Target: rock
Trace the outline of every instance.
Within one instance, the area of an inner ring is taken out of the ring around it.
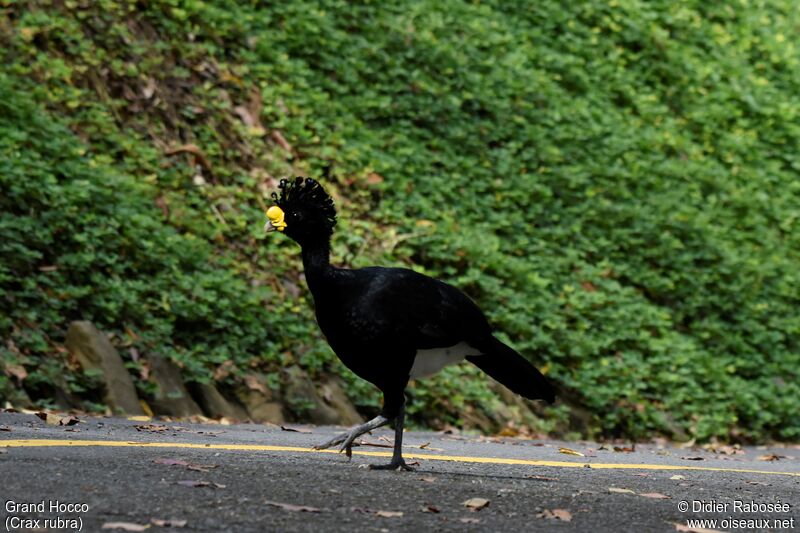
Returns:
[[[340,415],[335,408],[329,405],[317,391],[315,385],[304,371],[297,365],[285,369],[286,377],[285,396],[288,406],[295,418],[299,421],[317,424],[340,424]]]
[[[151,354],[146,357],[150,368],[149,381],[158,387],[150,404],[154,414],[176,417],[185,417],[197,415],[202,415],[202,411],[190,395],[183,382],[180,370],[172,361],[160,355]]]
[[[98,330],[90,321],[78,321],[70,324],[67,334],[65,344],[67,348],[74,356],[84,370],[99,370],[103,388],[104,401],[113,412],[132,415],[142,415],[143,411],[141,407],[130,375],[125,368],[118,352],[111,344],[107,337]]]
[[[285,422],[285,418],[283,412],[283,405],[277,399],[276,394],[269,388],[267,378],[260,374],[248,374],[245,378],[243,383],[237,386],[234,392],[237,398],[245,408],[250,419],[256,422],[262,423],[266,422],[276,424],[281,424]]]
[[[247,421],[249,418],[248,414],[244,407],[225,398],[213,383],[193,383],[188,386],[191,393],[198,402],[206,415],[212,418],[225,418],[232,421]]]
[[[345,425],[349,426],[363,423],[364,419],[358,412],[347,396],[340,378],[336,377],[330,377],[319,386],[319,391],[320,395],[327,405],[331,407],[337,414],[337,423],[341,425]]]

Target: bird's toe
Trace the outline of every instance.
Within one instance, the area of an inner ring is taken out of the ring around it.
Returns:
[[[389,464],[381,465],[369,465],[370,470],[386,470],[407,471],[412,472],[416,470],[405,463],[406,462],[402,459],[398,460],[392,460]]]

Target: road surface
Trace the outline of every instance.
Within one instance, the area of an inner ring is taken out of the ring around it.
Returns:
[[[82,417],[74,426],[51,425],[31,414],[0,412],[0,513],[5,531],[168,531],[246,532],[277,531],[351,532],[427,531],[701,531],[700,527],[721,531],[800,531],[800,446],[708,450],[659,445],[637,445],[635,451],[594,443],[492,438],[425,432],[406,432],[403,451],[408,463],[418,463],[416,472],[370,471],[367,464],[389,462],[392,430],[377,430],[355,449],[350,462],[344,454],[310,449],[343,429],[331,427],[293,426],[288,431],[276,426],[200,424],[167,421]],[[718,521],[692,524],[691,519]]]

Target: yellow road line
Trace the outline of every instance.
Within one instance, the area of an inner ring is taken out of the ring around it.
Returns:
[[[434,454],[404,453],[404,458],[426,460],[493,464],[541,466],[567,468],[618,469],[677,471],[703,471],[776,475],[800,477],[800,472],[789,472],[733,468],[628,463],[596,463],[485,457],[457,456]],[[195,449],[313,453],[338,453],[338,450],[316,450],[311,448],[287,446],[240,444],[207,444],[176,442],[146,442],[124,441],[83,440],[19,439],[21,440],[0,440],[0,447],[118,447]],[[391,457],[391,452],[353,450],[354,455],[377,457]]]

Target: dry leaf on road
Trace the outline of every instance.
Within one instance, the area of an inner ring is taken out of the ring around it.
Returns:
[[[684,476],[680,475],[674,475],[670,477],[670,480],[684,480],[685,478]]]
[[[157,464],[160,464],[168,466],[184,466],[189,470],[201,472],[208,472],[214,469],[219,467],[219,465],[210,465],[193,464],[183,460],[178,459],[164,458],[156,458],[153,462]]]
[[[463,502],[464,506],[474,511],[478,511],[490,505],[490,500],[482,498],[471,498]]]
[[[291,504],[266,500],[264,503],[271,506],[278,507],[282,509],[287,511],[298,512],[304,512],[319,513],[328,510],[309,506]]]
[[[537,518],[555,519],[567,522],[569,522],[572,520],[572,516],[570,512],[564,509],[545,509],[544,511],[536,515]]]
[[[570,455],[584,457],[586,456],[582,453],[565,447],[560,447],[559,450],[560,453]]]
[[[133,427],[138,431],[161,432],[166,431],[170,428],[168,426],[160,424],[138,424]]]
[[[774,454],[769,454],[765,455],[758,456],[758,460],[763,461],[776,461],[781,459],[785,459],[787,457]]]
[[[614,493],[632,494],[636,494],[635,491],[629,489],[613,487],[609,487],[608,490],[609,492]]]
[[[356,507],[352,507],[351,510],[353,512],[372,514],[381,517],[387,518],[402,517],[405,513],[398,511],[387,511]]]
[[[169,520],[160,519],[156,519],[151,519],[151,524],[160,527],[167,527],[182,528],[186,526],[188,520],[167,519]]]
[[[35,415],[44,421],[49,425],[70,426],[74,425],[80,422],[79,419],[73,416],[64,416],[56,414],[44,412],[37,412]]]
[[[200,480],[182,480],[176,482],[177,484],[190,487],[210,487],[220,489],[226,488],[226,485],[221,484],[213,482]]]
[[[379,510],[374,513],[377,516],[388,518],[397,517],[402,517],[404,513],[403,512],[395,511],[387,511]]]

